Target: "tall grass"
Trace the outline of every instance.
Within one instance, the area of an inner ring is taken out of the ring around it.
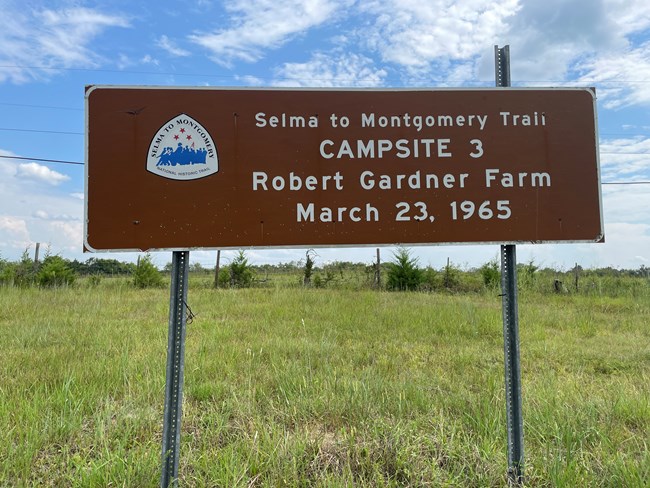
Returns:
[[[188,301],[197,317],[188,325],[180,474],[182,486],[505,486],[506,451],[501,310],[497,293],[459,295],[271,287],[264,288],[217,290],[191,284]],[[168,305],[168,289],[136,290],[118,281],[104,279],[99,285],[51,290],[0,288],[0,486],[157,486],[159,482]],[[650,480],[650,328],[650,299],[646,296],[541,295],[531,290],[520,295],[520,319],[526,461],[525,474],[530,486],[647,486]]]

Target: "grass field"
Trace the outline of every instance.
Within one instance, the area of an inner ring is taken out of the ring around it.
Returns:
[[[507,469],[501,307],[498,291],[463,295],[269,287],[234,290],[213,290],[199,282],[190,287],[188,302],[197,317],[188,325],[180,471],[181,486],[415,486],[504,487]],[[0,486],[146,487],[159,485],[169,297],[168,289],[135,290],[122,279],[105,279],[95,287],[83,284],[55,290],[0,288]],[[520,321],[526,475],[528,486],[585,486],[642,487],[650,485],[650,296],[647,292],[615,296],[545,295],[520,292]]]

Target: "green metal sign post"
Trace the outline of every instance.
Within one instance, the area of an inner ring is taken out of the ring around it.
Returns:
[[[173,251],[170,304],[165,397],[163,428],[161,488],[178,485],[178,472],[180,448],[180,434],[181,428],[183,380],[184,376],[184,358],[186,327],[186,304],[188,283],[189,261],[189,251]]]
[[[524,452],[523,441],[523,427],[519,341],[516,252],[516,245],[501,245],[501,254],[502,313],[503,317],[504,343],[505,388],[508,454],[508,478],[511,483],[519,484],[523,483]],[[510,87],[510,79],[509,46],[500,49],[495,45],[495,74],[497,87]]]

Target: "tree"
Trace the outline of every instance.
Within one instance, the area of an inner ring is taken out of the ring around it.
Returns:
[[[133,283],[135,287],[142,288],[159,287],[163,285],[163,278],[157,267],[153,264],[151,255],[147,253],[144,257],[141,258],[133,274]]]
[[[418,262],[417,258],[412,258],[408,249],[401,247],[394,253],[394,261],[388,264],[387,288],[394,290],[417,290],[421,285],[423,278],[423,272],[418,266]]]
[[[36,281],[40,287],[53,287],[68,286],[73,284],[76,278],[76,274],[67,261],[61,257],[56,255],[48,255],[40,266],[36,276]]]
[[[447,265],[443,268],[442,275],[442,283],[444,287],[448,290],[454,290],[459,288],[461,279],[461,273],[460,269],[456,266],[452,264],[449,258],[447,258]]]
[[[230,275],[230,285],[234,287],[248,287],[251,285],[253,278],[253,270],[246,257],[244,251],[239,251],[239,254],[234,258],[229,267]]]
[[[316,256],[314,249],[309,249],[306,253],[306,259],[303,274],[303,286],[311,286],[311,279],[313,272],[315,264],[315,259],[311,256]]]

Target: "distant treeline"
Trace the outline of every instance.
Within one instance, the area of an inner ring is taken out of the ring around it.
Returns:
[[[131,274],[136,270],[137,264],[129,262],[124,262],[114,259],[90,258],[83,262],[77,260],[67,261],[70,268],[76,273],[82,276],[87,275],[93,275],[97,274],[110,276],[111,275],[126,275]]]
[[[364,263],[340,261],[322,263],[313,250],[307,251],[304,260],[275,264],[251,264],[242,250],[232,259],[222,260],[217,277],[215,267],[205,267],[197,262],[190,264],[190,274],[196,285],[233,288],[256,286],[303,286],[317,288],[370,288],[392,290],[475,292],[494,289],[500,287],[500,266],[495,258],[479,267],[463,268],[449,261],[439,268],[421,266],[408,249],[400,248],[385,262]],[[73,285],[77,277],[87,278],[95,287],[103,278],[125,277],[137,287],[164,286],[171,270],[171,262],[161,268],[154,264],[150,254],[143,254],[137,263],[92,257],[84,261],[70,260],[48,253],[36,263],[26,250],[19,261],[12,262],[0,257],[0,286],[38,286],[45,287]],[[568,270],[542,268],[531,262],[517,264],[519,288],[542,292],[568,293],[579,292],[615,293],[642,292],[650,287],[650,268],[643,265],[636,269],[618,269],[611,267],[584,269],[579,264]]]

